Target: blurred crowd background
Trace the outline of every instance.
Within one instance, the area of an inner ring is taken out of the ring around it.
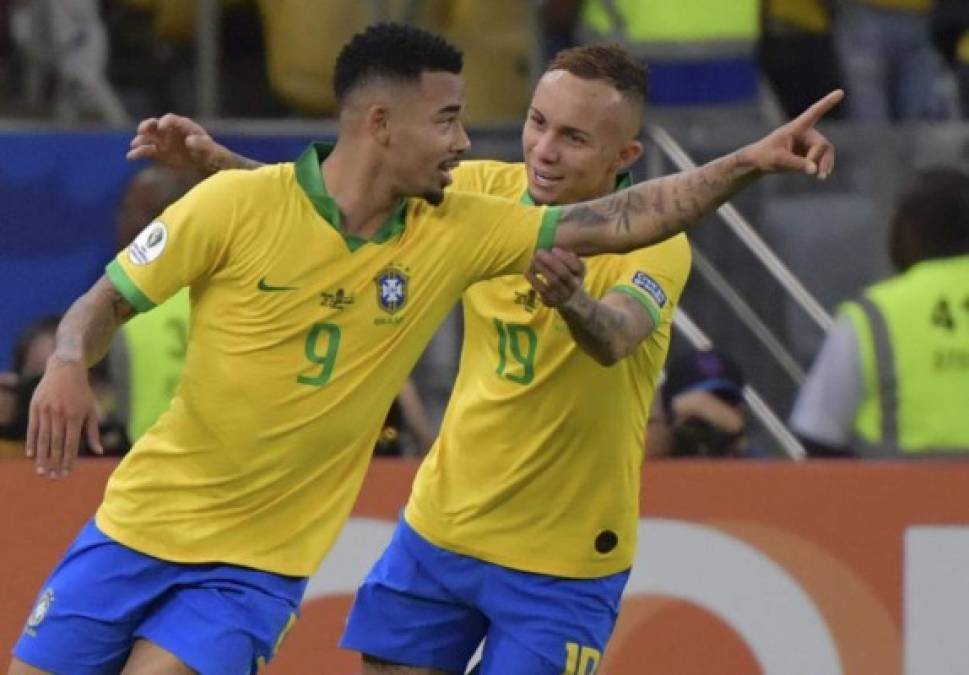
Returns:
[[[343,42],[372,20],[408,21],[444,34],[464,51],[472,155],[519,161],[521,125],[534,83],[556,50],[588,41],[620,42],[650,65],[648,152],[635,173],[640,179],[683,168],[684,155],[700,163],[752,140],[836,87],[844,87],[848,98],[823,128],[839,147],[837,174],[824,184],[788,178],[764,181],[735,202],[739,212],[827,313],[894,271],[887,242],[896,196],[920,168],[940,166],[965,169],[969,154],[969,2],[962,0],[331,0],[0,0],[0,384],[0,423],[14,439],[22,427],[23,405],[49,351],[56,318],[96,277],[115,250],[193,180],[184,176],[135,176],[144,167],[125,162],[124,152],[138,119],[170,111],[195,116],[225,145],[266,162],[293,159],[308,140],[333,135],[332,65]],[[737,390],[748,384],[786,421],[829,326],[802,298],[785,290],[729,227],[706,225],[691,236],[698,253],[682,306],[729,360]],[[396,443],[388,453],[420,454],[434,430],[450,390],[460,346],[460,323],[456,314],[436,337],[414,375],[415,409],[402,401],[385,435]],[[132,438],[128,390],[117,383],[118,367],[107,363],[95,373],[104,382],[105,428],[117,434],[120,453]],[[784,456],[784,446],[753,419],[750,431],[756,456]],[[670,358],[690,360],[693,346],[679,333]],[[171,323],[169,354],[176,361],[180,327]]]

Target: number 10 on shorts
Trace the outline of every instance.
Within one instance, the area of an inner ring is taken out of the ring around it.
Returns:
[[[599,651],[591,647],[583,646],[573,642],[569,642],[565,644],[566,650],[566,665],[563,675],[593,675],[596,671],[600,661],[601,655]]]

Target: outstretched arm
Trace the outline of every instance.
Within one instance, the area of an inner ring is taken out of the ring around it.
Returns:
[[[204,127],[190,118],[169,113],[159,118],[149,118],[141,121],[126,156],[128,160],[149,159],[172,168],[191,168],[208,175],[227,169],[255,169],[263,164],[237,154],[213,140]]]
[[[815,127],[819,120],[844,97],[843,91],[836,90],[810,107],[797,118],[777,129],[759,141],[695,169],[641,183],[598,200],[562,207],[554,245],[582,255],[628,251],[657,243],[683,231],[710,213],[759,177],[770,173],[799,172],[825,179],[833,169],[835,157],[834,147]]]
[[[26,456],[35,458],[37,472],[53,478],[67,476],[77,455],[83,430],[92,449],[99,454],[103,453],[98,434],[98,417],[94,395],[89,385],[87,369],[104,357],[118,328],[135,313],[134,309],[118,292],[106,277],[102,276],[96,284],[72,305],[58,326],[55,351],[48,361],[44,375],[36,389],[30,405],[26,444]]]

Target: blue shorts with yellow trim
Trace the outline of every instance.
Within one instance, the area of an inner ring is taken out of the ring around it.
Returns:
[[[253,673],[272,656],[284,633],[294,621],[308,580],[223,564],[178,564],[143,555],[107,537],[90,520],[43,586],[13,652],[18,659],[48,672],[90,675],[120,672],[135,640],[145,638],[174,654],[191,668],[204,675]]]
[[[485,640],[479,673],[490,675],[527,673],[531,675],[590,675],[594,673],[616,621],[621,596],[629,575],[629,571],[597,579],[572,579],[518,571],[441,549],[424,539],[401,518],[390,544],[358,590],[340,646],[391,662],[463,674],[478,645]]]

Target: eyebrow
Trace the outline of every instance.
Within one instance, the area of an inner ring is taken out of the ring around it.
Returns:
[[[591,133],[582,129],[570,126],[562,126],[560,131],[567,134],[577,134],[586,138],[587,139],[592,139],[592,134]],[[542,118],[547,120],[547,116],[534,106],[529,106],[529,114],[536,114]]]
[[[561,128],[563,132],[569,134],[576,134],[584,137],[588,139],[592,137],[590,133],[581,129],[574,127],[569,126],[565,126]]]

